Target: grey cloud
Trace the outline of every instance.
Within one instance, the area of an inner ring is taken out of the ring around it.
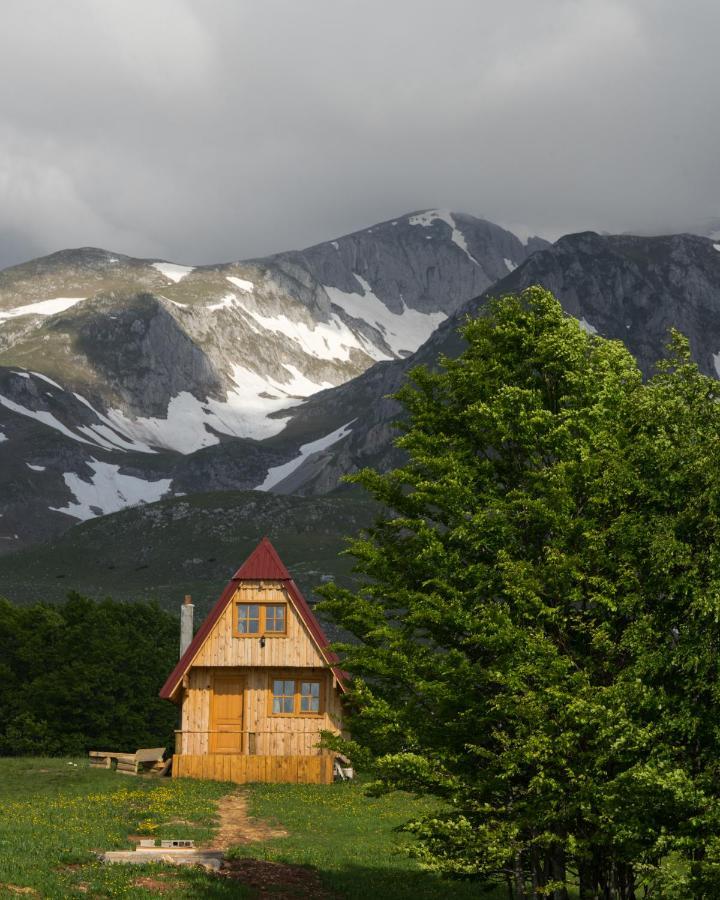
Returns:
[[[715,110],[720,61],[713,44],[720,29],[720,6],[709,0],[683,5],[662,0],[408,0],[152,0],[65,0],[4,0],[0,46],[0,265],[68,246],[95,244],[128,253],[199,263],[265,254],[322,240],[406,211],[431,206],[449,207],[552,236],[577,229],[619,230],[680,227],[720,214],[720,180],[716,177],[720,122]]]

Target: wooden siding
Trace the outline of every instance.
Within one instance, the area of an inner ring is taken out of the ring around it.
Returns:
[[[322,729],[339,733],[342,721],[342,711],[339,693],[333,686],[333,675],[327,668],[294,668],[279,666],[273,669],[237,669],[244,679],[242,753],[251,755],[284,756],[318,756],[321,752],[316,746]],[[182,731],[181,744],[183,755],[202,755],[211,753],[212,735],[211,715],[215,667],[192,667],[188,674],[182,707]],[[320,681],[323,686],[322,697],[325,705],[319,715],[281,716],[269,715],[269,700],[272,678],[281,675],[288,678],[304,677]]]
[[[243,582],[238,588],[233,598],[208,636],[192,662],[192,666],[270,667],[275,668],[300,667],[324,667],[326,662],[294,607],[288,593],[279,582]],[[237,637],[233,636],[235,611],[237,602],[246,603],[285,603],[287,607],[287,634],[282,636],[266,635],[263,648],[258,637]]]
[[[298,755],[285,756],[239,755],[222,754],[214,755],[190,755],[185,754],[173,756],[172,777],[190,777],[210,780],[231,781],[239,783],[262,782],[281,782],[330,784],[333,780],[333,755],[310,756]]]

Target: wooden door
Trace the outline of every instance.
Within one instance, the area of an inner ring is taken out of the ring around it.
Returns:
[[[244,679],[238,672],[215,672],[213,681],[210,753],[242,753],[243,703]]]

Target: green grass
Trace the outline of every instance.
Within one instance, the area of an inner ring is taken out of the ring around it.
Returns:
[[[136,882],[146,876],[166,881],[165,897],[216,900],[257,896],[247,887],[199,870],[157,866],[105,866],[98,861],[95,852],[131,848],[128,834],[208,840],[215,824],[215,801],[237,787],[226,783],[126,777],[110,771],[89,769],[87,760],[0,758],[0,898],[18,897],[17,888],[31,889],[44,898],[118,897],[141,898],[156,895]],[[484,897],[476,884],[448,882],[423,870],[407,853],[409,838],[396,829],[410,818],[432,810],[432,802],[400,794],[379,798],[366,797],[362,783],[329,785],[252,785],[247,788],[252,815],[283,826],[289,836],[238,847],[233,855],[313,867],[329,893],[339,899],[436,900]]]
[[[283,826],[290,835],[260,844],[247,845],[237,849],[237,856],[254,856],[269,860],[315,867],[328,890],[347,900],[455,900],[483,897],[490,900],[506,896],[506,892],[482,893],[477,883],[449,881],[424,870],[407,855],[410,838],[397,830],[409,819],[431,812],[437,806],[436,802],[399,793],[379,798],[366,796],[364,784],[356,782],[331,785],[256,784],[249,787],[250,811],[254,816]]]
[[[198,869],[170,869],[158,866],[105,866],[98,861],[94,851],[132,848],[127,835],[135,833],[206,840],[212,833],[216,800],[229,790],[226,784],[185,780],[137,779],[102,770],[91,770],[86,760],[73,760],[74,766],[67,759],[0,759],[0,898],[20,896],[14,888],[32,888],[42,898],[120,897],[148,899],[149,891],[134,884],[139,877],[150,876],[170,879],[177,886],[170,896],[184,898],[250,897],[249,892]],[[162,824],[174,819],[190,821],[192,825]]]

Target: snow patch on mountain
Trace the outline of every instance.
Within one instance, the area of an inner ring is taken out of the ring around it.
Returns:
[[[0,404],[11,411],[36,420],[56,430],[75,441],[86,444],[90,443],[89,441],[69,429],[52,414],[44,410],[31,410],[9,399],[0,394]]]
[[[219,443],[218,433],[243,438],[264,439],[279,433],[286,425],[284,418],[269,418],[270,414],[298,405],[311,394],[333,386],[328,382],[314,383],[293,366],[285,365],[290,379],[284,383],[267,376],[261,376],[242,366],[236,365],[232,367],[232,379],[238,388],[229,391],[224,401],[214,399],[200,400],[187,391],[181,392],[170,400],[166,418],[152,417],[131,418],[119,409],[110,409],[104,420],[116,431],[146,446],[160,447],[186,454]]]
[[[8,439],[6,435],[1,431],[0,432],[0,443],[7,441],[8,441]]]
[[[73,473],[65,473],[63,477],[66,485],[72,492],[75,497],[75,502],[70,502],[65,508],[49,507],[52,511],[61,512],[81,520],[85,520],[120,510],[129,506],[158,501],[169,491],[173,479],[163,479],[152,481],[119,473],[119,466],[100,462],[92,459],[88,464],[93,471],[90,482]]]
[[[517,264],[508,258],[503,258],[503,261],[509,272],[513,271],[517,268]]]
[[[26,463],[26,466],[31,470],[37,472],[43,472],[46,470],[45,466],[36,465],[28,463]]]
[[[64,390],[59,384],[47,376],[43,374],[38,372],[32,371],[30,374],[48,383],[52,386],[60,390]]]
[[[713,362],[715,370],[717,374],[718,378],[720,378],[720,352],[716,353],[718,354],[713,354]]]
[[[215,311],[227,308],[231,308],[239,304],[237,296],[232,293],[227,293],[217,303],[211,304],[205,308],[209,311]]]
[[[364,321],[380,331],[388,345],[396,356],[415,351],[447,317],[443,312],[425,313],[409,308],[403,303],[403,311],[395,314],[375,295],[367,281],[356,273],[354,276],[361,286],[364,294],[345,292],[333,287],[325,286],[325,290],[331,301],[353,318]],[[378,350],[373,358],[382,359],[392,358]]]
[[[713,244],[713,246],[715,250],[720,252],[720,243],[716,244]]]
[[[458,227],[452,214],[449,210],[429,210],[410,217],[407,224],[425,227],[429,227],[436,221],[442,221],[450,227],[452,233],[451,239],[466,255],[474,264],[478,265],[477,260],[471,255],[464,236]]]
[[[376,360],[391,358],[381,353],[364,337],[356,334],[335,314],[331,315],[328,322],[315,321],[310,324],[294,319],[283,313],[276,315],[265,315],[232,293],[224,296],[220,302],[207,306],[208,310],[234,309],[240,311],[243,319],[251,330],[260,334],[260,329],[282,335],[297,344],[303,352],[318,359],[348,361],[351,349],[357,349]]]
[[[226,276],[226,280],[228,281],[240,290],[246,293],[254,293],[254,283],[234,276]]]
[[[299,455],[287,463],[269,469],[264,481],[254,489],[267,492],[277,485],[294,471],[311,455],[326,449],[335,444],[350,433],[350,427],[356,419],[352,420],[329,434],[299,447]]]
[[[0,310],[0,323],[8,319],[29,315],[49,316],[63,312],[72,307],[86,298],[82,297],[75,297],[73,298],[53,298],[21,306],[6,310]]]
[[[337,315],[332,315],[328,322],[316,322],[313,327],[303,322],[290,319],[287,315],[265,316],[258,312],[245,309],[248,314],[266,330],[281,334],[298,344],[305,353],[319,359],[348,361],[350,357],[350,350],[354,348],[369,354],[368,345],[360,340]]]
[[[153,454],[157,452],[146,444],[118,434],[116,428],[108,417],[94,408],[92,404],[83,396],[78,393],[73,393],[74,398],[91,410],[101,423],[78,427],[78,431],[82,432],[106,449],[129,450]]]
[[[176,284],[193,271],[195,267],[176,264],[162,261],[152,263],[152,266],[167,278]]]
[[[596,335],[598,332],[596,328],[589,322],[583,317],[579,320],[579,324],[582,329],[587,333],[591,335]]]
[[[281,391],[291,398],[303,400],[309,396],[321,390],[324,390],[334,386],[329,382],[314,382],[298,370],[296,366],[286,363],[282,363],[283,368],[287,370],[291,377],[290,381],[282,385]]]

